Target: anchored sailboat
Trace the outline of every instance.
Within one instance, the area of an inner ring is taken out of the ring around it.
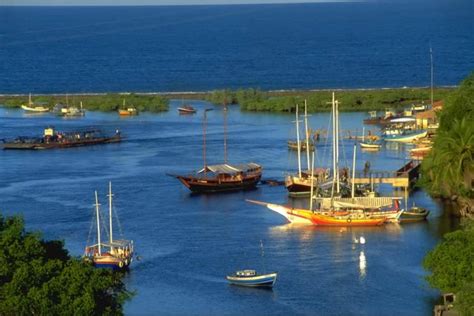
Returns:
[[[260,180],[262,175],[262,168],[259,164],[252,162],[241,164],[230,164],[227,160],[227,126],[226,122],[227,108],[224,108],[224,163],[216,165],[207,165],[206,154],[206,139],[207,113],[210,109],[204,110],[203,131],[203,168],[198,171],[185,175],[171,175],[181,181],[187,188],[196,193],[210,193],[241,190],[254,188]]]
[[[109,200],[109,242],[102,242],[101,237],[101,219],[100,204],[99,204],[97,191],[95,191],[95,206],[97,234],[97,243],[89,246],[89,245],[85,248],[84,259],[92,263],[94,266],[102,268],[110,268],[117,270],[127,269],[132,262],[134,250],[134,245],[132,240],[113,240],[113,223],[112,219],[113,217],[112,196],[113,198],[111,183],[109,181],[109,192],[108,196]]]

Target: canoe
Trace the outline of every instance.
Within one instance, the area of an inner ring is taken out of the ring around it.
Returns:
[[[231,284],[236,285],[248,287],[273,287],[276,281],[277,276],[277,272],[275,272],[264,274],[257,274],[255,270],[242,270],[235,273],[236,274],[226,276],[226,278]]]

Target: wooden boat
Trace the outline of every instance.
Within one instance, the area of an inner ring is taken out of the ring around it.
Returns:
[[[13,140],[7,140],[3,145],[4,150],[14,149],[17,150],[32,150],[51,149],[77,147],[120,142],[122,138],[120,133],[117,129],[115,135],[111,136],[104,135],[100,130],[94,129],[89,129],[73,132],[60,132],[56,131],[51,126],[45,129],[42,137],[19,137]]]
[[[426,220],[426,219],[430,212],[426,208],[416,207],[415,206],[405,211],[401,214],[400,221],[402,223],[414,222]]]
[[[240,270],[231,275],[226,276],[226,278],[230,284],[248,287],[262,287],[271,288],[275,284],[277,277],[277,272],[265,273],[264,254],[263,247],[263,243],[261,240],[260,244],[261,248],[261,252],[262,262],[264,273],[259,275],[255,270],[251,269]]]
[[[179,115],[180,114],[193,114],[197,112],[195,108],[189,105],[184,105],[178,108]]]
[[[226,123],[226,115],[227,111],[224,111],[224,164],[208,165],[206,159],[206,127],[207,119],[206,112],[212,109],[207,109],[204,111],[203,138],[203,155],[204,165],[201,170],[185,175],[169,175],[177,178],[180,181],[190,190],[195,193],[214,193],[219,192],[243,190],[255,188],[262,176],[262,168],[259,164],[251,162],[242,164],[231,164],[227,162],[227,146]]]
[[[133,260],[134,248],[133,240],[113,240],[113,223],[112,218],[113,214],[112,199],[113,194],[112,193],[111,183],[109,183],[109,242],[107,243],[102,242],[101,237],[101,219],[97,191],[95,191],[95,202],[97,237],[97,243],[86,247],[83,257],[85,261],[92,263],[95,267],[102,268],[110,268],[114,270],[120,270],[127,269]]]
[[[208,165],[196,173],[188,175],[175,175],[175,177],[183,183],[187,188],[196,193],[210,193],[250,189],[255,188],[261,178],[262,172],[262,167],[255,163],[247,163],[249,164],[233,165],[228,164],[212,165]]]
[[[35,106],[31,99],[31,94],[29,94],[29,98],[28,105],[21,105],[21,108],[26,111],[29,112],[41,113],[48,112],[49,110],[49,108],[44,106],[36,105]]]
[[[277,272],[270,273],[266,274],[259,274],[254,270],[241,270],[236,272],[236,273],[232,275],[228,275],[226,278],[231,284],[248,287],[273,287],[276,281],[277,277]]]
[[[287,142],[289,150],[298,150],[298,143],[295,141],[290,140]],[[299,145],[301,151],[306,151],[308,146],[307,145],[305,141],[300,141]],[[312,142],[309,145],[309,149],[310,151],[314,151],[315,146],[314,145]]]

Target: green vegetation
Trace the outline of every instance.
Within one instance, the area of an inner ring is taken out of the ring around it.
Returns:
[[[69,104],[79,107],[80,102],[82,102],[84,108],[89,110],[110,111],[116,111],[120,108],[123,108],[123,103],[125,100],[126,107],[134,107],[141,111],[159,112],[168,110],[168,99],[162,96],[154,94],[145,95],[137,94],[107,94],[103,95],[92,95],[70,96],[68,99]],[[32,101],[36,103],[45,103],[48,107],[53,108],[55,104],[59,103],[66,104],[66,96],[49,95],[33,96]],[[0,98],[0,103],[7,107],[19,107],[23,104],[28,104],[28,96],[5,96]]]
[[[38,233],[25,232],[23,218],[17,217],[3,218],[0,214],[0,315],[122,315],[122,304],[131,297],[121,280],[121,275],[102,269],[96,269],[78,259],[70,257],[60,241],[43,241]]]
[[[215,91],[206,97],[206,100],[216,104],[240,104],[241,110],[250,111],[273,111],[278,112],[293,111],[296,104],[303,105],[306,98],[309,112],[330,111],[331,106],[328,102],[332,100],[332,91],[298,91],[276,92],[266,92],[256,89],[248,89],[235,91],[227,90],[221,90]],[[430,96],[430,88],[408,88],[406,89],[383,89],[361,90],[350,90],[336,91],[336,97],[340,103],[339,109],[342,111],[358,111],[385,110],[386,108],[399,109],[412,103],[429,102]],[[446,88],[437,88],[434,92],[436,99],[444,99],[454,89]]]
[[[423,264],[425,268],[432,273],[427,278],[430,285],[441,290],[446,293],[451,292],[456,293],[457,297],[455,304],[455,308],[463,315],[474,315],[474,221],[469,221],[463,229],[452,232],[445,235],[445,240],[436,246],[426,257]]]
[[[422,167],[423,180],[422,184],[432,195],[445,198],[458,199],[461,207],[461,215],[468,215],[472,206],[472,200],[474,197],[473,185],[474,179],[474,73],[463,81],[462,85],[452,95],[448,97],[444,107],[439,115],[440,119],[440,125],[439,130],[433,145],[433,149],[428,157],[423,160]]]

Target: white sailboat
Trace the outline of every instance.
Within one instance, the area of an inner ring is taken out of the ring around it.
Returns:
[[[134,245],[132,240],[121,239],[123,240],[113,239],[113,220],[112,222],[113,215],[112,198],[113,196],[111,182],[109,182],[109,192],[108,196],[109,200],[109,242],[102,242],[101,237],[101,217],[97,191],[95,191],[95,208],[97,235],[97,243],[86,247],[85,252],[83,257],[97,267],[104,268],[111,268],[114,270],[118,270],[127,269],[132,262],[134,251]]]

